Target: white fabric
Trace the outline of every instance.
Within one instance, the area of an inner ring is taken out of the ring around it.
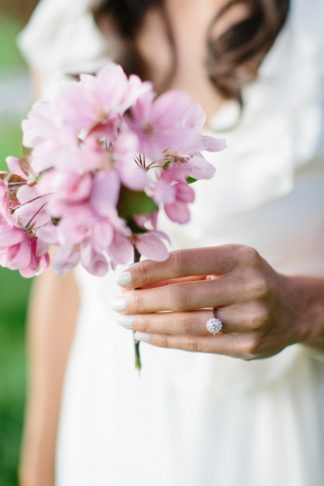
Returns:
[[[116,325],[116,315],[109,309],[109,300],[118,293],[113,273],[102,279],[94,278],[79,270],[78,275],[82,297],[81,310],[66,379],[58,447],[57,486],[320,486],[324,484],[324,354],[307,352],[302,346],[295,345],[268,359],[250,362],[214,355],[162,349],[142,343],[143,372],[139,378],[133,367],[132,334]],[[244,92],[246,107],[242,122],[227,134],[229,150],[210,157],[219,171],[214,181],[196,183],[198,194],[191,223],[185,227],[178,227],[164,220],[164,224],[171,235],[174,248],[215,245],[226,243],[243,243],[255,247],[274,268],[286,274],[324,275],[324,0],[293,0],[287,23],[260,68],[260,79]],[[19,42],[34,67],[51,76],[104,60],[104,43],[87,11],[86,2],[43,0]],[[229,103],[209,121],[208,131],[215,132],[232,117],[233,104]]]

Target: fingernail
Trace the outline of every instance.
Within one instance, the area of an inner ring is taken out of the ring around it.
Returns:
[[[131,283],[132,279],[131,274],[130,272],[123,272],[117,276],[116,281],[117,285],[121,286],[125,286]]]
[[[126,300],[123,298],[120,297],[115,299],[110,304],[112,309],[118,312],[118,311],[122,311],[126,309]]]
[[[130,329],[132,329],[133,324],[134,320],[133,317],[129,316],[120,316],[118,319],[118,323],[125,328]]]
[[[150,340],[150,334],[142,332],[137,331],[136,333],[135,331],[134,338],[138,341],[149,342]]]

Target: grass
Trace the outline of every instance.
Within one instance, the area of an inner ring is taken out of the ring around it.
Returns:
[[[25,327],[26,307],[30,285],[30,281],[22,279],[18,273],[4,270],[0,268],[0,486],[17,486],[17,471],[24,409],[25,391],[25,370],[26,366],[25,351]],[[0,74],[13,73],[22,68],[23,64],[15,44],[15,38],[20,28],[19,23],[12,19],[7,19],[0,16]],[[0,119],[0,170],[4,170],[5,166],[4,162],[6,155],[21,155],[20,144],[21,137],[19,125],[19,121],[13,118]]]
[[[0,269],[0,486],[16,486],[17,469],[23,417],[25,390],[25,318],[30,282],[21,278],[18,273]],[[19,124],[13,120],[9,120],[6,124],[0,123],[0,169],[4,169],[4,159],[7,154],[20,154],[20,133]]]
[[[10,119],[5,122],[4,121],[0,122],[0,170],[5,170],[6,168],[5,159],[7,155],[20,156],[21,154],[21,134],[20,127],[16,119]]]
[[[24,343],[25,325],[24,327],[26,304],[29,290],[30,282],[22,279],[16,273],[0,269],[0,276],[0,393],[0,486],[16,486],[17,469],[23,417],[25,390],[25,348]]]
[[[2,16],[0,12],[0,73],[8,71],[11,72],[14,70],[21,69],[23,66],[23,61],[19,51],[16,44],[16,38],[18,34],[21,29],[20,23],[13,17]]]

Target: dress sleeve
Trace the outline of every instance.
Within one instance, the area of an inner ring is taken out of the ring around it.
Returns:
[[[90,11],[90,0],[41,0],[34,12],[29,22],[18,38],[19,47],[30,67],[46,76],[52,76],[68,74],[75,74],[81,72],[93,72],[102,66],[109,58],[106,40],[97,27]]]
[[[324,0],[314,0],[310,3],[304,0],[294,0],[296,3],[296,28],[299,27],[308,42],[310,52],[314,55],[313,59],[322,78],[322,82],[324,83]]]

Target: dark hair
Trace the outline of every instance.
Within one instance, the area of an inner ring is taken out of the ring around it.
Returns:
[[[252,81],[256,79],[261,62],[273,44],[285,21],[289,8],[289,0],[229,0],[217,14],[212,21],[206,35],[206,67],[210,80],[223,96],[241,101],[241,94],[242,88]],[[172,78],[176,64],[176,53],[172,30],[166,9],[164,0],[100,0],[93,8],[94,17],[99,26],[104,29],[105,21],[109,21],[114,28],[121,42],[122,48],[116,61],[120,62],[127,73],[135,73],[146,79],[150,78],[149,68],[141,57],[136,47],[136,38],[142,26],[147,13],[153,9],[159,10],[164,19],[170,44],[173,48],[174,62],[167,79],[164,83],[163,89]],[[247,12],[244,17],[218,36],[214,34],[216,25],[233,7],[239,5],[244,6]]]

